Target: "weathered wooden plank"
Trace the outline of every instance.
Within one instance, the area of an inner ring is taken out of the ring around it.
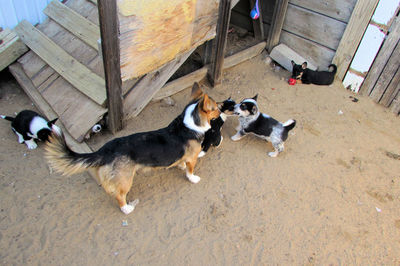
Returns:
[[[214,0],[205,0],[201,1],[191,0],[171,0],[169,1],[161,0],[135,1],[122,0],[117,1],[118,5],[120,40],[120,53],[121,75],[123,81],[140,76],[158,69],[166,63],[172,60],[178,55],[185,53],[195,47],[199,46],[204,42],[211,39],[215,36],[215,27],[217,19],[218,1]]]
[[[371,18],[379,1],[380,0],[358,0],[353,10],[352,14],[341,39],[338,47],[337,47],[335,56],[333,59],[333,63],[337,65],[338,69],[336,76],[339,80],[343,80],[343,79],[352,60],[359,44]]]
[[[368,73],[366,78],[360,88],[359,93],[362,95],[369,95],[373,89],[383,70],[392,53],[400,39],[400,16],[397,16],[393,22],[389,30],[389,34],[380,49]]]
[[[335,51],[326,47],[317,44],[285,31],[282,31],[280,42],[285,44],[295,51],[300,55],[305,58],[314,65],[318,66],[322,69],[326,68],[331,63],[333,58],[335,54]]]
[[[15,29],[18,34],[25,44],[37,54],[45,61],[56,71],[75,87],[94,101],[101,105],[105,104],[106,96],[104,80],[95,74],[71,56],[28,22],[23,20]],[[53,56],[57,54],[57,58]]]
[[[202,68],[182,77],[167,83],[167,84],[160,89],[153,98],[152,101],[156,101],[166,97],[170,96],[179,92],[187,88],[192,86],[194,82],[200,82],[207,74],[208,65]],[[234,66],[252,58],[260,54],[266,45],[265,41],[258,44],[235,54],[225,58],[223,68],[224,70]]]
[[[397,95],[392,102],[390,106],[390,110],[395,113],[395,114],[400,115],[400,90],[397,94]]]
[[[253,29],[255,38],[260,41],[263,41],[265,37],[264,36],[263,17],[262,5],[259,4],[259,18],[255,19],[256,20],[252,19],[253,25]],[[250,6],[251,9],[255,4],[257,0],[249,0]]]
[[[292,4],[303,7],[316,12],[336,19],[346,23],[348,22],[350,18],[355,5],[358,0],[348,0],[344,1],[332,0],[326,0],[322,1],[318,0],[290,0],[289,2]]]
[[[52,120],[59,117],[54,111],[51,107],[36,89],[28,76],[24,72],[19,62],[13,64],[9,66],[10,71],[21,86],[24,91],[39,110],[42,115],[48,120]],[[82,153],[92,152],[89,146],[85,143],[79,143],[75,141],[63,125],[59,119],[56,124],[62,129],[67,143],[74,151]]]
[[[54,0],[45,8],[44,13],[59,24],[79,38],[87,44],[96,50],[98,49],[97,41],[100,37],[99,27],[70,8],[56,0]]]
[[[119,47],[118,28],[117,5],[115,1],[103,0],[98,0],[98,8],[99,12],[102,49],[102,54],[105,76],[107,95],[108,117],[108,127],[113,134],[122,129],[123,127],[123,113],[122,90],[122,86],[120,66],[120,54]]]
[[[224,56],[226,44],[231,11],[230,13],[231,0],[221,0],[220,3],[218,15],[218,20],[216,33],[215,44],[212,54],[211,70],[208,76],[210,82],[213,87],[221,82],[222,70],[224,62]]]
[[[130,93],[129,92],[123,102],[124,108],[124,115],[126,119],[136,116],[141,112],[146,105],[150,102],[153,97],[176,71],[185,61],[195,49],[193,48],[188,52],[180,56],[172,62],[168,63],[160,69],[154,72],[148,74],[141,79],[136,85]]]
[[[311,11],[306,9],[289,4],[287,10],[283,27],[284,30],[302,37],[327,47],[335,50],[338,46],[346,27],[346,23],[342,22],[320,14]]]
[[[398,69],[400,64],[400,42],[397,43],[395,50],[394,48],[393,52],[385,66],[375,86],[370,95],[370,99],[371,97],[375,102],[379,102],[386,90],[388,86]]]
[[[385,107],[389,107],[396,96],[400,90],[400,67],[399,67],[396,72],[395,76],[392,79],[386,90],[381,99],[379,102],[381,104],[385,106]]]
[[[177,93],[187,88],[192,86],[194,82],[199,82],[206,77],[208,69],[207,67],[204,67],[200,69],[193,72],[182,77],[167,83],[158,91],[152,99],[152,101],[157,101]]]
[[[29,50],[28,49],[24,43],[20,40],[16,33],[10,30],[11,29],[6,29],[2,30],[0,27],[0,71],[2,70],[12,63],[25,53]]]
[[[279,44],[280,37],[284,23],[288,6],[288,0],[284,0],[282,1],[275,1],[274,11],[273,14],[272,18],[271,25],[268,35],[267,49],[270,53],[274,47]]]

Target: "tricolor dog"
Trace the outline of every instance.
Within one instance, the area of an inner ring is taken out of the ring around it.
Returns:
[[[47,145],[45,156],[53,169],[65,175],[70,175],[86,171],[90,171],[108,194],[112,196],[118,201],[121,211],[126,214],[132,212],[135,206],[131,203],[127,204],[126,197],[131,188],[134,176],[137,170],[141,168],[152,168],[161,167],[168,168],[176,166],[186,169],[186,177],[193,183],[197,183],[201,180],[199,176],[194,175],[194,169],[206,131],[211,128],[210,121],[218,117],[220,113],[216,102],[201,90],[196,82],[192,89],[192,100],[185,108],[181,114],[177,117],[166,127],[153,131],[138,133],[114,139],[108,142],[96,152],[83,154],[74,152],[68,147],[62,135],[53,133]]]
[[[11,121],[11,127],[12,129],[18,137],[18,142],[22,144],[23,143],[27,144],[28,149],[37,149],[37,144],[34,139],[41,141],[47,141],[53,129],[58,132],[62,131],[54,124],[56,122],[57,118],[49,122],[34,111],[28,110],[23,110],[16,115],[16,117],[13,117],[2,115],[0,117],[9,121]]]
[[[270,157],[275,157],[284,150],[284,142],[288,137],[288,132],[295,127],[297,121],[291,119],[284,123],[282,123],[267,115],[260,112],[257,103],[257,95],[252,98],[245,99],[235,106],[235,114],[239,116],[239,120],[240,124],[235,135],[230,138],[234,141],[238,141],[246,135],[251,133],[272,143],[275,151],[267,153]]]

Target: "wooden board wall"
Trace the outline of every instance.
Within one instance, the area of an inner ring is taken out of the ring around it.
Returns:
[[[285,44],[305,58],[322,69],[326,68],[331,63],[355,6],[357,0],[350,0],[346,1],[340,0],[327,0],[323,1],[317,0],[290,0],[287,11],[281,35],[280,42]],[[231,23],[249,30],[252,30],[251,20],[249,16],[249,9],[250,7],[247,0],[241,0],[233,10]],[[261,0],[263,15],[264,29],[267,35],[270,26],[274,8],[275,2],[280,0]]]
[[[117,0],[120,29],[120,50],[121,76],[123,81],[138,77],[142,75],[158,69],[163,65],[215,36],[215,28],[218,16],[218,8],[219,0],[171,0],[167,1],[161,0],[135,1],[123,0]]]

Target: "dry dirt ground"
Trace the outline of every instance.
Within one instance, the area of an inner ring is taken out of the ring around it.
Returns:
[[[43,143],[35,150],[27,150],[26,146],[19,144],[7,121],[0,121],[0,194],[1,200],[0,223],[0,264],[7,265],[254,265],[328,265],[368,265],[375,264],[400,265],[400,118],[367,98],[357,96],[346,90],[338,83],[332,86],[295,85],[290,87],[285,80],[289,74],[283,70],[276,72],[259,56],[224,72],[222,85],[207,90],[215,100],[223,100],[230,96],[237,100],[259,94],[260,110],[282,121],[292,118],[297,119],[297,125],[290,135],[284,152],[274,159],[266,155],[273,148],[263,140],[249,136],[236,143],[229,139],[235,132],[237,118],[229,118],[223,129],[224,142],[200,160],[194,172],[202,178],[199,184],[191,184],[180,169],[159,170],[137,174],[128,198],[141,200],[134,212],[127,216],[120,211],[115,200],[110,198],[87,174],[66,177],[50,172],[43,155]],[[138,117],[129,121],[125,129],[115,136],[123,136],[136,132],[156,129],[165,126],[182,111],[189,98],[189,89],[173,96],[174,106],[162,102],[150,104]],[[0,82],[0,113],[11,115],[23,109],[36,109],[14,81],[3,76]],[[114,136],[105,133],[90,138],[89,145],[95,150]],[[360,100],[354,103],[349,96],[355,96]]]

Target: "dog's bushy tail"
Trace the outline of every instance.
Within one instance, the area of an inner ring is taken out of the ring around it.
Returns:
[[[1,115],[0,116],[1,118],[9,121],[13,122],[15,118],[9,116]]]
[[[334,64],[330,64],[328,68],[330,72],[331,72],[335,74],[337,71],[337,66]]]
[[[290,131],[291,130],[295,127],[296,123],[296,120],[290,119],[289,120],[284,123],[283,122],[283,127],[284,127],[286,131]]]
[[[53,130],[48,142],[46,143],[45,152],[45,156],[51,168],[60,173],[64,175],[71,175],[83,172],[87,170],[92,167],[100,166],[100,161],[96,153],[77,153],[73,151],[68,147],[62,134]]]

